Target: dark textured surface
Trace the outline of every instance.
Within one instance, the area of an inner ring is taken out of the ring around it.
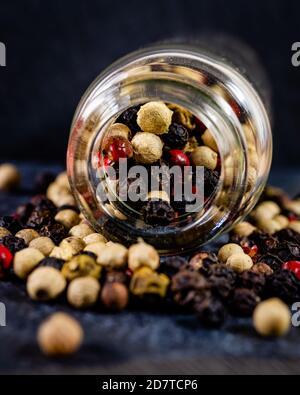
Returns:
[[[0,327],[0,373],[93,373],[97,374],[110,373],[180,374],[215,373],[265,373],[276,374],[300,372],[300,329],[294,328],[286,338],[274,340],[263,340],[257,336],[251,326],[250,319],[230,319],[222,330],[207,330],[201,327],[196,318],[187,316],[128,311],[118,315],[104,314],[96,311],[90,312],[78,312],[63,304],[37,304],[28,299],[23,284],[11,284],[7,282],[0,282],[0,302],[5,303],[7,310],[7,327]],[[74,315],[83,325],[86,335],[83,346],[78,354],[65,360],[49,360],[42,356],[36,344],[36,331],[40,322],[51,313],[58,310],[67,311]],[[300,182],[299,171],[293,177],[290,172],[278,172],[271,178],[294,193],[299,190]],[[0,197],[0,214],[6,213],[14,208],[19,202],[26,201],[26,193],[17,195]],[[24,185],[28,186],[39,166],[23,165]],[[288,179],[284,174],[289,174]]]
[[[2,133],[6,133],[5,146],[0,157],[47,160],[64,160],[66,146],[72,115],[81,96],[91,82],[103,68],[124,54],[153,42],[173,36],[191,35],[198,36],[205,32],[224,32],[245,41],[258,53],[269,75],[273,90],[275,123],[275,160],[276,164],[299,165],[299,151],[298,147],[300,116],[299,107],[300,69],[292,66],[291,61],[292,54],[291,49],[293,43],[299,40],[299,20],[300,2],[296,0],[255,0],[247,1],[233,0],[229,1],[219,0],[166,0],[160,1],[120,0],[58,1],[29,0],[25,1],[1,0],[0,25],[0,41],[7,45],[7,68],[0,68],[0,127]]]

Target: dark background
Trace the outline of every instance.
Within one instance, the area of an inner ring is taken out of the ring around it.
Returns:
[[[276,166],[299,166],[299,146],[300,112],[299,100],[300,82],[300,68],[294,68],[291,63],[291,44],[300,40],[299,18],[300,2],[295,0],[284,1],[196,0],[176,0],[128,1],[98,0],[80,1],[38,0],[16,1],[0,0],[0,40],[7,46],[7,68],[0,67],[0,104],[1,160],[23,160],[64,161],[70,123],[76,106],[84,91],[101,70],[119,57],[137,48],[166,37],[187,34],[200,34],[209,30],[229,33],[242,39],[255,48],[268,72],[273,88],[275,153],[274,162]]]

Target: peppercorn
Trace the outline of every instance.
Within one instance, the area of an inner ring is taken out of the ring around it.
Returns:
[[[91,277],[82,277],[73,280],[70,284],[68,288],[67,295],[68,302],[74,307],[79,309],[86,308],[90,307],[96,304],[100,290],[100,284],[95,278]]]
[[[44,226],[48,226],[52,224],[53,223],[53,219],[52,212],[46,209],[35,208],[32,212],[26,224],[27,227],[30,228],[37,230]]]
[[[31,203],[35,209],[43,211],[44,210],[50,211],[53,215],[55,214],[57,210],[56,207],[52,201],[45,196],[43,195],[36,195],[31,199]]]
[[[15,188],[20,185],[21,176],[19,171],[16,166],[13,165],[8,163],[7,163],[0,165],[0,190],[3,191],[9,191]]]
[[[231,243],[232,244],[227,244],[222,247],[219,251],[218,254],[218,258],[222,263],[226,263],[229,257],[235,254],[243,254],[244,252],[241,246],[240,245]]]
[[[27,222],[30,215],[34,208],[34,206],[31,202],[18,206],[14,214],[14,218],[16,218],[19,222],[21,226],[21,227],[25,227],[26,223]]]
[[[0,227],[0,239],[6,236],[11,236],[11,232],[7,229],[3,227]]]
[[[168,131],[168,133],[163,136],[163,140],[167,147],[172,148],[183,149],[187,143],[189,138],[189,134],[187,129],[182,125],[176,123],[172,123]]]
[[[187,261],[186,258],[179,256],[171,256],[164,259],[163,259],[159,266],[158,271],[165,274],[169,277],[172,277],[176,274],[186,265],[187,265]]]
[[[131,142],[134,152],[134,158],[136,162],[144,164],[151,164],[156,162],[162,157],[163,151],[163,142],[159,137],[154,134],[145,132],[138,132],[133,138]]]
[[[270,220],[266,220],[258,221],[258,226],[262,231],[271,235],[272,235],[282,229],[282,227],[278,222],[273,219],[268,219]]]
[[[133,273],[128,274],[128,270],[126,273],[124,271],[114,270],[110,270],[106,272],[105,279],[105,283],[115,283],[113,282],[121,283],[125,285],[127,285],[128,282],[132,274]]]
[[[163,200],[149,200],[143,207],[142,211],[144,220],[148,224],[154,226],[158,225],[161,226],[167,225],[175,219],[175,213],[173,209],[169,203]]]
[[[105,150],[107,148],[109,140],[112,138],[122,138],[126,140],[129,140],[131,136],[131,131],[129,127],[123,123],[114,123],[114,124],[110,126],[109,130],[107,132],[107,136],[105,136],[105,139],[103,143],[103,149]]]
[[[83,240],[86,245],[97,243],[107,243],[107,239],[102,235],[98,233],[93,233],[84,237]]]
[[[217,153],[210,148],[205,146],[202,146],[197,148],[193,151],[191,155],[191,159],[192,163],[196,166],[203,166],[213,171],[216,169],[218,162],[218,157]]]
[[[62,268],[65,262],[64,260],[51,257],[45,257],[44,259],[39,262],[38,267],[51,267],[56,269],[60,271],[61,271]]]
[[[65,237],[67,233],[67,232],[64,226],[58,223],[53,223],[42,227],[39,232],[41,236],[48,237],[52,239],[52,240],[55,244],[59,244]]]
[[[248,317],[246,316],[251,316],[255,308],[260,301],[260,299],[253,290],[248,289],[244,288],[238,288],[234,290],[233,295],[230,301],[230,309],[232,313],[233,314],[239,316]]]
[[[281,210],[279,206],[275,202],[271,201],[267,201],[260,203],[252,214],[252,215],[257,221],[261,222],[269,220],[272,220],[276,215],[280,214]]]
[[[204,187],[205,195],[208,196],[212,196],[216,189],[218,185],[219,181],[219,174],[215,171],[213,171],[207,168],[204,168]]]
[[[33,248],[26,248],[20,251],[19,251],[15,254],[14,261],[14,272],[18,277],[22,279],[26,279],[27,277],[33,269],[37,267],[40,261],[46,257],[39,251]]]
[[[52,267],[39,267],[30,274],[27,281],[27,291],[31,299],[41,301],[47,301],[56,299],[66,288],[66,281],[61,272],[56,269]]]
[[[193,309],[196,314],[203,325],[212,328],[218,328],[222,326],[225,321],[226,317],[226,310],[224,304],[218,299],[214,297],[210,296],[205,298],[200,302],[195,304]]]
[[[20,229],[21,227],[19,222],[12,216],[3,216],[1,217],[0,218],[0,227],[6,228],[8,230],[13,234],[17,233]]]
[[[123,112],[118,118],[116,122],[118,123],[125,124],[132,132],[136,132],[140,130],[138,125],[137,122],[137,114],[140,108],[140,106],[133,106]]]
[[[148,244],[147,244],[141,240],[138,243],[131,246],[128,251],[128,266],[133,272],[137,269],[142,266],[146,266],[151,268],[152,270],[156,270],[158,267],[160,262],[160,258],[158,253],[155,248]]]
[[[267,297],[277,297],[282,300],[289,304],[299,301],[300,295],[300,283],[294,273],[288,270],[280,270],[267,277],[266,288],[266,293],[265,291]]]
[[[199,271],[200,270],[203,274],[208,270],[209,270],[210,266],[215,264],[218,263],[218,259],[216,255],[212,252],[206,252],[204,251],[199,253],[192,257],[187,266],[188,269]]]
[[[252,258],[242,252],[242,254],[238,253],[238,254],[231,255],[228,259],[226,263],[227,266],[239,273],[249,270],[252,268],[253,264]]]
[[[182,125],[189,130],[194,130],[196,126],[195,121],[195,119],[192,113],[183,107],[175,104],[167,104],[168,107],[173,113],[172,119],[174,123],[176,123]]]
[[[291,313],[287,305],[286,305],[279,299],[274,298],[265,301],[259,304],[256,308],[253,315],[253,323],[256,330],[261,336],[268,337],[278,337],[286,335],[290,329],[291,325]]]
[[[171,166],[178,166],[182,167],[186,166],[190,166],[190,162],[189,157],[181,150],[177,149],[173,149],[168,152],[168,159]]]
[[[0,246],[0,279],[2,279],[6,277],[6,276],[9,272],[13,260],[13,256],[11,253],[5,246],[1,245]]]
[[[79,238],[74,236],[71,236],[67,238],[61,241],[60,245],[59,243],[59,247],[62,251],[61,250],[61,255],[62,259],[67,260],[71,259],[74,256],[79,253],[84,249],[85,245],[85,244],[82,239]],[[56,248],[56,254],[51,254],[51,256],[54,256],[59,257],[59,250],[58,252]]]
[[[59,223],[63,225],[65,228],[70,229],[75,226],[80,222],[80,219],[78,213],[74,211],[69,209],[64,209],[66,210],[62,210],[57,213],[54,219]]]
[[[84,249],[84,252],[91,252],[95,254],[96,256],[97,257],[101,255],[103,250],[105,246],[105,243],[103,242],[95,242],[97,243],[92,243],[87,245]]]
[[[55,181],[55,182],[50,184],[47,190],[46,194],[48,199],[50,199],[57,207],[62,206],[67,204],[70,205],[76,205],[75,200],[70,191],[69,187],[61,185],[60,185]]]
[[[201,273],[202,273],[208,278],[213,277],[211,276],[217,277],[224,278],[233,286],[235,286],[237,278],[237,273],[233,270],[224,264],[209,264],[205,270],[201,269]]]
[[[137,114],[137,123],[143,132],[158,134],[158,135],[162,134],[167,133],[172,121],[173,110],[172,112],[165,103],[157,101],[158,102],[149,102],[142,106],[139,110]]]
[[[253,225],[248,222],[242,222],[240,223],[234,227],[233,232],[240,237],[247,237],[251,235],[256,229]]]
[[[252,267],[251,271],[258,274],[262,274],[266,276],[273,274],[274,271],[271,268],[271,267],[264,263],[260,262],[259,262]]]
[[[76,279],[74,278],[89,276],[99,279],[101,274],[101,267],[97,264],[95,259],[85,254],[81,254],[72,258],[71,260],[65,263],[62,269],[62,273],[65,278],[69,281]]]
[[[51,239],[47,237],[40,237],[33,239],[29,244],[29,246],[30,248],[34,248],[38,250],[45,256],[49,256],[53,249],[54,249],[55,245]]]
[[[116,243],[108,242],[103,248],[101,252],[98,256],[97,263],[107,268],[112,269],[120,269],[124,267],[126,265],[128,256],[128,252],[127,248],[120,244]]]
[[[24,249],[28,246],[27,245],[23,239],[13,236],[8,235],[10,236],[6,236],[0,239],[0,244],[2,244],[10,250],[12,254],[16,254],[15,253]]]
[[[194,302],[195,298],[197,294],[205,295],[208,289],[209,289],[209,285],[207,281],[204,276],[197,272],[193,272],[185,270],[181,270],[172,278],[171,285],[171,290],[174,296],[174,300],[178,305],[190,307]]]
[[[159,274],[155,272],[151,269],[147,267],[141,267],[134,272],[130,283],[130,290],[132,294],[138,297],[142,297],[148,294],[156,295],[162,298],[166,296],[167,291],[170,281],[168,277],[163,274]]]
[[[285,262],[282,267],[282,270],[289,270],[293,272],[298,279],[299,281],[300,279],[300,261],[288,261],[290,262]]]
[[[69,232],[70,236],[74,236],[82,239],[87,236],[95,232],[93,230],[88,224],[82,223],[80,224],[75,226],[71,228]]]
[[[43,322],[39,328],[37,337],[39,346],[42,352],[48,356],[55,357],[60,357],[70,355],[76,352],[79,348],[83,339],[83,330],[78,322],[70,316],[64,313],[55,313]]]
[[[242,273],[237,279],[237,287],[240,288],[246,288],[254,291],[257,295],[261,295],[263,293],[266,282],[265,276],[263,274],[252,272],[254,271],[249,271]]]
[[[101,301],[104,306],[110,311],[119,312],[125,309],[128,303],[129,299],[129,295],[127,287],[123,283],[114,282],[112,283],[105,283],[102,290],[101,295]]]
[[[211,132],[207,129],[202,135],[201,137],[204,144],[211,149],[216,152],[218,152],[219,151],[218,146],[215,139],[214,138]]]
[[[40,237],[39,233],[33,229],[23,229],[16,233],[15,237],[18,237],[23,239],[27,246],[30,242],[36,238]]]
[[[290,229],[300,234],[300,221],[295,221],[291,223],[290,222],[289,227]]]

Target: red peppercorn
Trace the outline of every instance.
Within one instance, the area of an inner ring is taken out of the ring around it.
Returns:
[[[253,245],[252,247],[246,245],[244,246],[243,247],[244,253],[248,255],[252,258],[256,256],[258,252],[258,247],[257,245]]]
[[[13,258],[13,256],[9,249],[2,245],[0,245],[0,267],[5,270],[9,270],[11,266]]]
[[[107,145],[106,151],[109,158],[114,161],[118,161],[123,158],[131,158],[133,155],[133,149],[130,142],[124,138],[119,137],[115,137],[111,139]]]
[[[105,168],[109,168],[107,167],[113,166],[114,163],[112,159],[111,159],[107,156],[103,156],[100,151],[98,154],[98,166],[99,168],[103,166]]]
[[[298,219],[296,215],[292,213],[291,212],[288,216],[288,219],[290,223],[297,221]]]
[[[290,261],[288,262],[287,262],[282,265],[282,269],[284,270],[288,270],[293,272],[300,281],[300,261]]]
[[[171,165],[178,166],[190,166],[190,161],[188,157],[183,151],[174,149],[169,151],[169,161]]]

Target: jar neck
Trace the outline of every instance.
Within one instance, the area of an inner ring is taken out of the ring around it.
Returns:
[[[71,179],[77,179],[76,190],[82,179],[81,206],[86,210],[86,214],[97,209],[98,203],[94,192],[84,181],[90,177],[88,163],[82,164],[87,157],[92,161],[93,152],[101,143],[106,130],[116,119],[119,114],[129,107],[151,101],[160,100],[182,106],[204,122],[214,137],[218,146],[222,164],[222,169],[218,190],[209,210],[197,219],[199,226],[208,227],[213,223],[219,224],[215,228],[215,236],[231,214],[241,209],[247,195],[247,180],[249,176],[249,165],[248,150],[249,138],[245,134],[245,123],[250,127],[246,130],[250,133],[260,158],[257,171],[257,180],[248,192],[249,197],[254,202],[247,203],[248,209],[256,203],[255,191],[263,187],[270,165],[271,133],[267,114],[259,97],[248,81],[232,68],[220,61],[201,54],[193,49],[185,49],[175,46],[169,48],[163,47],[149,48],[127,56],[113,65],[97,78],[83,97],[77,109],[72,126],[68,157],[68,168]],[[242,124],[231,103],[236,103],[245,121]]]

